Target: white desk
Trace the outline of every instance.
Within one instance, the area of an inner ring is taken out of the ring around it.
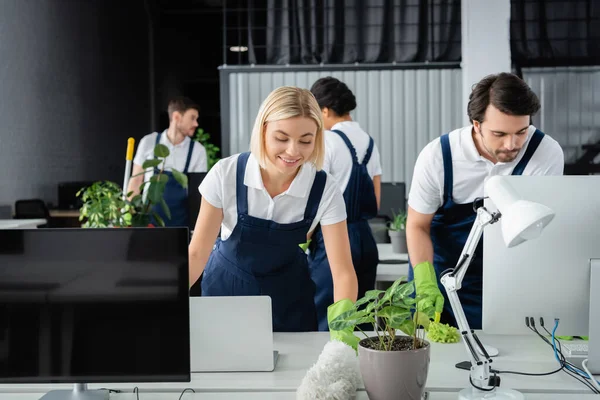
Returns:
[[[234,392],[206,393],[194,393],[189,391],[184,393],[181,400],[296,400],[296,396],[295,392],[256,392],[238,393]],[[525,400],[589,400],[598,399],[598,396],[592,394],[588,395],[579,394],[575,395],[569,394],[525,394]],[[155,393],[139,392],[139,400],[178,400],[181,394],[179,393]],[[43,391],[39,393],[15,394],[2,394],[2,400],[39,400],[41,396],[45,394]],[[457,392],[429,392],[426,400],[457,400]],[[137,400],[137,396],[132,393],[119,393],[110,395],[110,400]],[[354,400],[368,400],[367,392],[358,392]]]
[[[313,366],[329,338],[329,332],[312,332],[308,333],[275,333],[275,348],[280,351],[279,361],[274,372],[246,373],[193,373],[191,383],[120,383],[92,384],[90,388],[105,387],[130,391],[137,385],[143,391],[179,392],[189,387],[197,391],[212,392],[275,392],[279,391],[294,392],[300,384],[308,369]],[[493,336],[481,334],[480,338],[483,342],[499,349],[501,355],[496,357],[492,365],[495,369],[518,371],[533,373],[548,372],[557,368],[552,349],[533,334],[525,336]],[[430,367],[426,390],[434,392],[456,392],[469,385],[468,372],[454,367],[456,363],[467,359],[463,343],[451,344],[432,343]],[[537,377],[501,374],[502,386],[515,389],[527,393],[541,393],[578,395],[592,393],[589,389],[571,377],[562,372],[554,375]],[[0,385],[0,392],[41,392],[57,388],[71,388],[71,385],[55,384]]]
[[[29,229],[36,228],[41,225],[47,224],[47,219],[0,219],[0,229]]]
[[[379,260],[397,260],[403,263],[395,264],[386,264],[378,263],[376,281],[379,282],[392,282],[403,276],[408,276],[408,270],[409,266],[408,261],[408,254],[393,253],[391,243],[387,243],[383,244],[379,243],[377,245],[379,253]]]

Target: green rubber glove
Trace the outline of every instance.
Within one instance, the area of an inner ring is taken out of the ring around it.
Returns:
[[[346,329],[338,331],[334,331],[330,329],[330,340],[339,340],[353,348],[356,351],[360,339],[353,334],[354,331],[352,327]],[[328,307],[327,312],[328,324],[334,319],[341,314],[353,308],[353,302],[348,299],[344,299],[334,303]]]
[[[303,250],[302,251],[306,252],[312,240],[313,239],[309,239],[307,242],[300,244],[299,243],[299,247]]]
[[[556,335],[555,338],[560,340],[569,341],[573,340],[573,336],[560,336]]]
[[[423,262],[413,267],[414,275],[415,287],[417,295],[425,296],[425,298],[420,301],[418,306],[421,310],[432,306],[435,308],[435,322],[439,322],[444,305],[444,298],[439,289],[437,278],[433,265],[429,262]]]

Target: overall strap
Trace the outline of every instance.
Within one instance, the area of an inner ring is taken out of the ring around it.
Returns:
[[[195,141],[190,139],[190,143],[189,145],[187,157],[186,162],[183,173],[186,174],[187,174],[189,166],[193,152],[194,146]]]
[[[522,175],[523,172],[539,145],[545,134],[537,129],[536,130],[530,140],[524,155],[517,165],[515,167],[511,175]]]
[[[370,159],[374,145],[374,141],[372,137],[369,137],[370,141],[369,140],[369,145],[368,147],[365,155],[362,162],[363,165],[367,165]]]
[[[244,179],[247,162],[250,154],[249,152],[239,154],[237,162],[236,179],[237,214],[240,215],[245,215],[248,213],[247,188],[244,184]]]
[[[357,164],[358,162],[355,149],[350,141],[346,135],[340,130],[332,130],[332,132],[334,132],[340,136],[350,151],[353,161],[353,163]]]
[[[316,172],[315,178],[310,192],[306,208],[305,210],[304,219],[309,219],[312,221],[316,216],[319,205],[324,191],[325,185],[327,178],[327,174],[322,170]]]
[[[445,134],[440,137],[440,141],[442,149],[443,160],[444,170],[444,203],[452,199],[453,189],[453,176],[452,157],[450,144],[449,139],[449,134]]]

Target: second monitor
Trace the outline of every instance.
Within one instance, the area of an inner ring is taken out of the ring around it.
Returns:
[[[598,314],[596,308],[600,302],[591,300],[590,295],[600,296],[600,288],[591,288],[592,266],[600,256],[600,176],[508,176],[502,178],[509,182],[523,199],[538,202],[551,208],[555,213],[554,220],[545,228],[540,237],[508,249],[502,239],[500,223],[487,226],[484,235],[483,260],[483,331],[492,334],[531,334],[525,323],[525,317],[534,317],[537,325],[541,316],[544,320],[546,328],[552,331],[556,318],[560,319],[555,335],[590,336],[590,368],[593,364],[592,355],[595,323],[600,318],[590,319],[590,314]],[[497,209],[491,201],[486,200],[486,207]]]

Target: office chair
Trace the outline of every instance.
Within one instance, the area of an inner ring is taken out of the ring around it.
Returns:
[[[37,219],[39,218],[46,219],[47,224],[39,226],[42,227],[49,227],[51,219],[49,211],[46,205],[43,200],[39,199],[24,199],[22,200],[17,200],[15,203],[15,212],[14,219]]]

